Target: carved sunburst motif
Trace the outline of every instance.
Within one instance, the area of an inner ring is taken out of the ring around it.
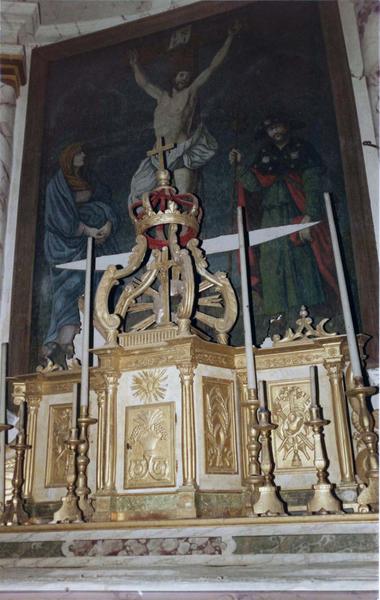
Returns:
[[[162,400],[165,398],[167,387],[167,373],[165,369],[157,369],[153,370],[143,370],[133,377],[132,384],[132,392],[134,397],[143,401],[144,403],[149,402],[157,402]]]

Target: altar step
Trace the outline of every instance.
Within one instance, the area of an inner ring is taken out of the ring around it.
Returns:
[[[347,591],[368,592],[378,590],[378,534],[377,515],[367,514],[316,516],[295,517],[215,520],[192,520],[179,522],[86,524],[70,525],[47,525],[12,528],[1,528],[0,533],[0,592],[67,591],[138,591],[145,592],[194,591],[311,590],[335,592]]]

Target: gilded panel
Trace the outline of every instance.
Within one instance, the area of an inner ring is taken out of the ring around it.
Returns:
[[[233,474],[237,473],[236,428],[235,421],[235,410],[234,387],[233,381],[209,377],[202,377],[202,390],[204,413],[205,451],[205,472],[208,474]]]
[[[174,486],[176,477],[175,468],[175,406],[173,402],[159,403],[152,405],[134,406],[126,407],[125,451],[124,488],[146,488]]]
[[[272,433],[274,459],[277,471],[295,471],[313,469],[314,448],[313,431],[304,424],[308,417],[308,411],[310,404],[310,380],[294,380],[293,381],[267,382],[267,394],[273,422],[278,426]]]
[[[66,477],[69,457],[65,441],[69,439],[70,435],[70,431],[72,410],[72,406],[69,402],[68,404],[50,405],[49,410],[48,440],[47,449],[47,461],[45,487],[64,487],[66,484]]]

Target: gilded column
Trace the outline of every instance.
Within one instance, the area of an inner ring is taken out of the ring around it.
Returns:
[[[108,372],[104,374],[106,384],[105,393],[104,416],[104,455],[102,458],[103,464],[101,484],[100,489],[106,492],[115,492],[116,466],[117,442],[117,391],[120,374],[115,372]]]
[[[343,384],[343,378],[344,358],[324,359],[324,366],[327,372],[330,384],[333,411],[334,415],[334,424],[339,463],[341,475],[341,484],[345,485],[356,486],[353,458],[353,451],[349,428],[349,420],[345,394]]]
[[[104,487],[104,475],[105,453],[105,443],[106,421],[105,415],[106,395],[106,383],[102,378],[102,381],[97,382],[94,384],[94,388],[97,395],[98,407],[97,445],[97,452],[96,475],[96,487],[97,491],[102,491]]]
[[[37,429],[37,423],[38,411],[42,397],[42,389],[36,389],[30,394],[28,394],[27,401],[27,420],[26,443],[32,447],[26,450],[24,466],[24,492],[23,494],[24,498],[31,498],[32,496],[33,485],[35,465],[36,441]]]
[[[19,407],[18,412],[20,415],[20,408],[22,403],[25,403],[24,406],[26,406],[26,383],[24,382],[14,382],[12,388],[12,398],[14,406]],[[16,428],[20,427],[20,423],[16,424]],[[24,462],[24,469],[25,467],[25,460]]]
[[[196,488],[196,449],[195,428],[193,383],[194,377],[194,365],[191,363],[178,366],[181,384],[182,410],[182,453],[183,475],[183,487],[189,487]]]

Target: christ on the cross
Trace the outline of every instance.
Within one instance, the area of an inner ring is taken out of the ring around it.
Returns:
[[[166,142],[176,144],[175,148],[166,155],[167,167],[172,171],[174,178],[174,184],[180,193],[196,193],[197,179],[197,170],[209,161],[214,155],[218,147],[215,139],[202,123],[193,131],[193,119],[200,89],[221,65],[229,52],[233,39],[240,29],[240,23],[235,23],[230,29],[223,45],[215,55],[208,67],[192,80],[192,72],[184,68],[176,73],[173,79],[171,91],[165,90],[150,81],[143,71],[139,63],[136,50],[131,51],[129,58],[136,82],[147,94],[155,99],[157,103],[154,113],[154,128],[156,139],[164,138]],[[145,192],[150,191],[155,187],[155,172],[158,165],[154,157],[148,157],[142,161],[138,169],[132,178],[129,202],[132,203]]]

